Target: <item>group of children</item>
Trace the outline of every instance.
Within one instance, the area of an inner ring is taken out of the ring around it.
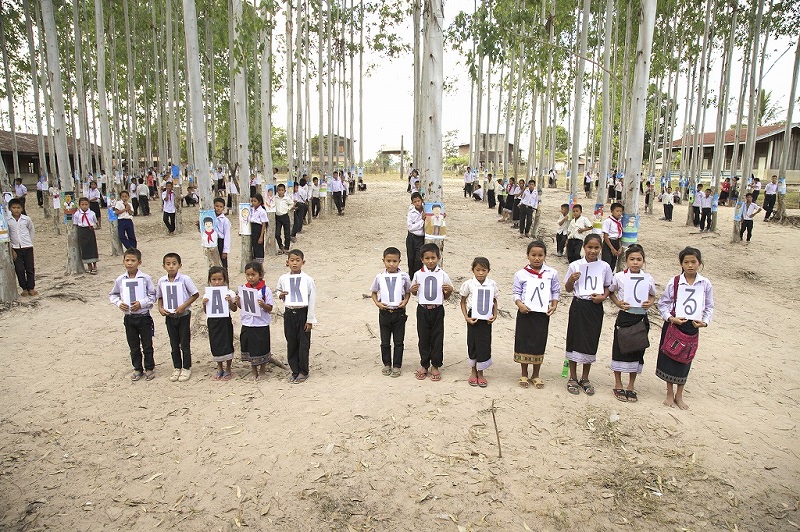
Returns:
[[[185,382],[191,378],[191,306],[201,295],[192,280],[180,271],[182,264],[181,257],[176,253],[167,253],[161,262],[166,273],[155,285],[150,276],[141,271],[141,252],[134,247],[124,251],[123,264],[126,271],[116,279],[109,295],[110,301],[124,313],[123,323],[133,366],[132,381],[153,380],[155,367],[153,341],[155,326],[149,310],[155,307],[165,319],[174,370],[169,381]],[[208,335],[213,361],[218,364],[214,380],[225,381],[232,379],[231,366],[234,356],[232,312],[241,311],[240,347],[242,360],[250,363],[253,377],[257,382],[263,378],[267,362],[286,369],[286,365],[272,354],[270,328],[274,303],[273,292],[265,283],[263,264],[251,261],[245,268],[245,283],[235,291],[229,289],[228,269],[218,266],[210,267],[201,310],[207,314]],[[290,383],[302,383],[309,377],[309,353],[312,328],[316,322],[315,309],[316,289],[313,279],[301,270],[305,262],[303,252],[294,248],[286,255],[288,271],[277,280],[276,293],[284,303],[284,334],[286,339],[288,365],[291,370]]]

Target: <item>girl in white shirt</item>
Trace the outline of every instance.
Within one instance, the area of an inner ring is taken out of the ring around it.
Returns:
[[[472,263],[473,278],[464,282],[460,289],[462,313],[467,323],[467,343],[469,362],[471,369],[471,374],[468,380],[470,386],[486,387],[488,383],[484,376],[484,370],[491,366],[492,362],[491,356],[492,324],[497,318],[497,298],[498,288],[495,281],[487,278],[491,265],[486,257],[476,257]],[[491,309],[491,316],[487,319],[481,319],[473,317],[472,294],[482,288],[490,288],[492,292]]]
[[[210,346],[213,361],[217,363],[217,371],[213,379],[219,381],[226,381],[232,378],[231,364],[234,357],[233,332],[233,327],[230,313],[226,317],[207,317],[207,323]],[[229,280],[227,270],[220,266],[213,266],[209,269],[208,278],[209,287],[228,287]],[[225,298],[228,302],[229,312],[237,311],[236,293],[229,289],[225,293]],[[205,296],[202,301],[204,313],[209,300]],[[222,368],[225,363],[225,369]]]
[[[78,243],[80,248],[82,263],[87,266],[90,274],[97,274],[98,250],[95,232],[98,222],[94,212],[90,208],[90,203],[88,198],[83,197],[78,200],[79,208],[72,216],[72,222],[76,226]]]
[[[274,304],[272,292],[263,280],[264,272],[262,264],[258,262],[251,262],[245,266],[245,274],[247,282],[243,287],[257,290],[258,294],[255,300],[257,315],[242,312],[241,321],[240,345],[242,361],[250,361],[255,382],[262,379],[266,370],[266,364],[271,358],[270,333],[271,314]],[[238,294],[234,301],[237,308],[243,308],[241,299]]]

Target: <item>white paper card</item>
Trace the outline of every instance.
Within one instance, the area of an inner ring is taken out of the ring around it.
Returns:
[[[403,299],[403,282],[401,274],[384,274],[379,277],[380,293],[380,301],[390,308],[397,308]]]
[[[285,300],[286,305],[293,307],[297,307],[308,306],[308,285],[306,277],[298,274],[299,275],[290,275],[288,278],[288,288]]]
[[[229,303],[226,298],[228,287],[206,287],[205,290],[204,298],[209,300],[204,308],[208,318],[219,318],[228,317],[230,314]]]
[[[145,297],[145,280],[142,278],[137,278],[131,279],[130,278],[122,280],[121,295],[121,299],[126,305],[130,306],[137,301],[144,301]]]
[[[260,290],[240,286],[239,289],[239,297],[241,312],[242,315],[256,316],[257,317],[261,315],[261,310],[257,302],[262,299]]]
[[[484,320],[488,320],[493,316],[494,288],[490,286],[484,287],[483,286],[474,290],[471,295],[471,317],[474,318]]]
[[[627,303],[632,307],[641,307],[644,302],[648,300],[649,296],[649,285],[644,275],[631,273],[624,276],[623,293],[623,301]]]
[[[702,320],[705,303],[704,299],[705,295],[704,290],[702,285],[697,285],[693,286],[689,285],[681,284],[678,288],[675,311],[676,317],[699,321]]]
[[[161,283],[161,292],[162,306],[169,312],[175,312],[175,310],[185,302],[185,291],[183,287],[183,283],[173,282]]]
[[[443,283],[443,274],[440,270],[439,272],[418,272],[418,279],[419,285],[417,294],[419,304],[428,305],[439,305],[443,303],[443,293],[442,289]]]
[[[541,279],[529,279],[525,284],[522,296],[524,304],[533,312],[546,313],[549,307],[550,293],[549,286],[551,281],[546,275]]]
[[[596,261],[588,264],[581,265],[579,269],[581,275],[574,285],[574,291],[576,296],[590,296],[594,294],[602,294],[604,290],[603,282],[604,262],[600,261]]]

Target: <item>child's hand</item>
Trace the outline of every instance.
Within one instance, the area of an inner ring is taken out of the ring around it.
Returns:
[[[202,300],[202,304],[204,308],[207,303],[208,303],[209,299],[204,297]],[[230,296],[227,296],[226,298],[230,303]]]
[[[693,320],[692,323],[693,324],[695,328],[707,327],[707,325],[706,323],[701,321]]]
[[[415,282],[415,283],[412,284],[410,288],[410,292],[414,295],[417,295],[419,284]]]
[[[389,307],[382,302],[377,300],[376,305],[380,310],[385,310]]]
[[[118,307],[118,308],[124,312],[128,312],[130,309],[130,307],[126,304],[123,302],[121,302]]]
[[[15,261],[17,257],[17,255],[13,248],[12,249],[12,261]]]
[[[130,310],[133,312],[137,312],[135,311],[141,310],[141,304],[139,301],[135,301],[130,307]]]
[[[237,305],[235,306],[240,306],[240,299],[238,293],[235,297],[234,302]],[[231,296],[227,296],[228,298]]]
[[[228,294],[225,299],[230,303],[233,303],[238,305],[238,295],[235,299],[230,296],[230,294]],[[209,300],[205,299],[203,300],[204,304]]]
[[[684,318],[670,317],[669,320],[672,323],[676,325],[681,325],[687,322],[688,320]]]
[[[592,300],[595,304],[599,304],[603,302],[605,298],[604,294],[592,294],[591,296]]]
[[[259,244],[263,244],[264,240],[263,237],[260,237],[257,242]]]
[[[453,286],[449,284],[444,284],[442,288],[443,290],[443,294],[445,299],[449,298],[453,291]]]
[[[465,319],[468,324],[473,325],[477,323],[478,321],[478,319],[473,317],[465,316]]]
[[[282,291],[279,293],[279,297],[280,299],[285,301],[286,295],[288,295],[288,292],[286,291]]]
[[[617,306],[621,309],[625,311],[627,311],[629,308],[630,310],[630,304],[624,301],[618,301]]]
[[[309,323],[306,323],[304,327],[304,331],[307,332],[311,332],[313,328],[313,324]]]
[[[220,259],[227,259],[228,255],[228,253],[221,253],[220,257],[222,258]]]
[[[581,274],[578,270],[577,272],[575,272],[569,277],[569,281],[575,282],[580,278]]]
[[[550,316],[554,313],[557,308],[558,304],[558,301],[551,301],[549,305],[548,309],[546,313],[549,317]]]
[[[491,324],[492,323],[497,319],[497,315],[495,314],[494,314],[486,321]]]
[[[516,304],[520,312],[524,314],[531,312],[531,309],[524,304],[521,300],[516,300]]]
[[[159,312],[162,316],[166,317],[171,315],[172,314],[162,307],[159,307]]]
[[[399,303],[397,308],[400,309],[405,309],[407,305],[408,301],[409,300],[404,300]]]
[[[654,303],[650,300],[648,300],[644,302],[643,301],[642,308],[647,309],[651,308],[653,304]]]

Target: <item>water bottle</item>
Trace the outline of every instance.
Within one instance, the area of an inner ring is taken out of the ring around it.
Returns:
[[[562,372],[561,374],[562,378],[567,378],[569,374],[569,360],[565,358],[563,365]]]

